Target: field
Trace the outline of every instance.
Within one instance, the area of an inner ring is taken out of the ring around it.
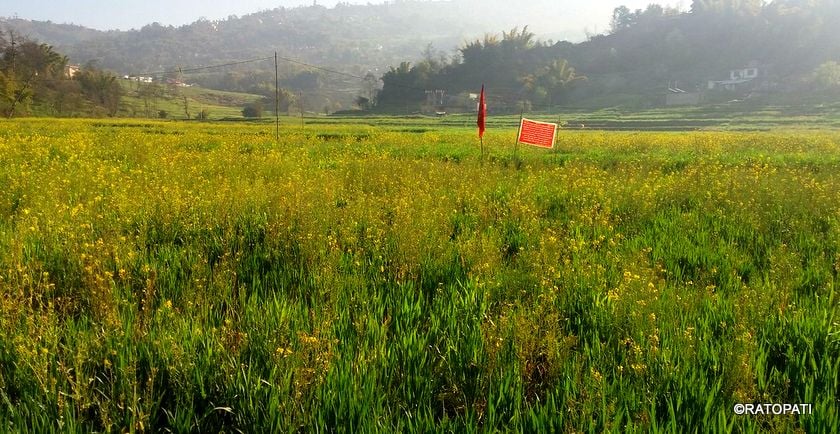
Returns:
[[[168,89],[165,96],[146,101],[137,94],[142,85],[138,83],[125,80],[119,80],[125,94],[121,103],[121,116],[132,117],[143,117],[147,115],[147,104],[149,105],[148,116],[159,116],[160,111],[164,111],[167,118],[176,119],[186,119],[185,109],[189,110],[191,119],[196,119],[200,112],[205,111],[209,118],[216,119],[241,117],[243,108],[248,104],[258,101],[262,98],[256,95],[215,90],[198,87],[177,87],[175,96]]]
[[[381,128],[359,123],[302,127],[285,119],[280,140],[275,142],[272,125],[94,120],[20,120],[0,122],[0,431],[23,432],[155,431],[194,432],[605,432],[840,432],[840,299],[840,131],[747,131],[635,132],[565,131],[553,153],[524,147],[513,157],[514,128],[490,128],[483,158],[473,128],[392,122]],[[739,416],[732,410],[735,403],[810,403],[813,414]]]

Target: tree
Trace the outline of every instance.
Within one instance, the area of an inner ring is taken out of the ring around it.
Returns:
[[[830,61],[822,64],[813,71],[812,80],[817,86],[819,90],[828,91],[836,91],[840,90],[840,64],[834,61]]]
[[[6,117],[12,117],[17,112],[27,112],[32,104],[39,96],[46,95],[47,83],[64,78],[63,74],[67,59],[53,50],[51,46],[20,38],[15,33],[10,31],[7,38],[0,31],[0,108]]]
[[[77,80],[60,80],[53,83],[51,87],[52,93],[49,98],[52,104],[53,111],[54,115],[58,116],[73,115],[83,109],[83,101],[81,87]]]
[[[278,106],[279,112],[290,112],[291,110],[297,103],[298,98],[296,94],[285,88],[279,88],[279,97]],[[275,98],[276,98],[274,89],[273,88],[270,97],[264,97],[261,103],[263,107],[271,107],[272,111],[275,105]]]
[[[613,34],[632,26],[635,21],[635,16],[627,6],[622,5],[614,9],[610,24],[611,30]]]
[[[263,115],[263,108],[262,104],[258,102],[253,102],[255,103],[250,103],[245,106],[242,111],[243,117],[248,118],[261,118]]]
[[[358,109],[365,110],[370,110],[371,108],[371,102],[367,97],[361,96],[357,96],[354,101],[355,105],[360,108]]]
[[[186,119],[189,120],[191,117],[189,106],[188,98],[185,96],[183,97],[184,105],[184,111]]]
[[[556,59],[539,68],[535,73],[524,75],[520,80],[525,89],[536,102],[540,103],[544,102],[551,108],[557,97],[561,95],[571,83],[588,79],[584,76],[576,74],[575,68],[571,67],[566,59]]]
[[[398,107],[406,107],[423,101],[425,97],[424,89],[427,83],[422,80],[419,73],[420,71],[409,62],[402,62],[398,67],[391,67],[389,71],[382,76],[383,88],[376,97],[376,103],[377,107],[391,108]],[[359,105],[360,99],[356,97],[355,104]],[[371,99],[366,98],[368,105]]]
[[[157,101],[164,96],[165,92],[164,88],[160,84],[154,83],[145,83],[140,85],[137,91],[137,95],[143,100],[146,117],[152,117],[152,115],[157,109]],[[187,111],[186,107],[184,111]]]
[[[108,72],[96,68],[91,65],[86,65],[78,74],[76,79],[80,82],[82,91],[88,99],[105,109],[109,116],[115,116],[119,110],[121,100],[123,92],[122,88],[116,76]],[[147,106],[147,116],[151,117],[149,112]]]
[[[375,97],[375,94],[379,80],[376,77],[372,72],[368,72],[364,77],[363,82],[363,88],[369,101],[374,101]]]
[[[757,15],[761,10],[763,6],[763,0],[693,0],[691,4],[691,13],[698,14],[708,13],[715,14],[744,15]]]
[[[33,92],[30,81],[25,82],[20,80],[10,71],[5,72],[0,71],[0,107],[2,107],[3,115],[9,118],[13,117],[16,111],[21,108],[27,109],[32,100]]]
[[[535,34],[528,31],[528,26],[525,26],[520,32],[518,27],[514,27],[510,32],[503,32],[503,37],[501,45],[508,48],[510,50],[526,50],[534,47]]]

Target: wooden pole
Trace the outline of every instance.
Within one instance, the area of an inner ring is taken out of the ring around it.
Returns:
[[[279,87],[278,60],[277,51],[274,54],[275,78],[275,133],[276,141],[280,142],[279,141],[279,127],[280,123],[279,118],[279,106],[280,108],[279,99],[279,94],[280,96]]]
[[[520,119],[519,123],[518,130],[515,140],[514,153],[514,159],[515,163],[518,163],[518,155],[519,137],[521,133],[522,121],[524,117],[524,102],[521,110]]]
[[[299,91],[299,100],[300,112],[301,128],[304,128],[305,124],[304,123],[304,104],[303,95],[302,91]]]

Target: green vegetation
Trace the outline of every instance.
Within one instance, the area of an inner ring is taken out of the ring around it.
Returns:
[[[697,107],[677,107],[646,109],[624,108],[588,109],[559,109],[550,114],[544,113],[527,114],[529,118],[550,122],[559,122],[568,130],[668,131],[727,130],[767,130],[790,129],[830,130],[840,128],[840,104],[805,100],[794,103],[788,100],[757,102],[752,101],[736,101]],[[397,116],[347,115],[323,117],[307,116],[306,125],[338,125],[350,123],[373,126],[404,127],[410,129],[421,127],[429,128],[446,127],[474,127],[476,120],[475,113],[439,116]],[[495,114],[487,119],[488,126],[516,128],[520,115],[501,115]],[[282,123],[295,122],[284,118]]]
[[[80,68],[68,64],[68,59],[55,51],[53,47],[22,38],[13,32],[6,34],[0,28],[0,115],[8,118],[32,116],[73,117],[131,117],[197,119],[242,117],[244,108],[254,108],[262,105],[267,97],[253,94],[206,89],[195,86],[185,86],[183,82],[172,77],[162,80],[143,82],[136,78],[126,79],[117,77],[90,64]],[[280,110],[290,111],[296,99],[289,91],[281,90]],[[273,87],[270,91],[272,103],[275,93]]]
[[[837,94],[840,89],[840,64],[834,61],[829,61],[818,66],[814,71],[813,80],[823,91],[831,92]]]
[[[840,5],[834,0],[805,1],[779,0],[771,2],[731,0],[699,0],[692,3],[691,12],[651,4],[644,10],[631,11],[623,5],[615,9],[610,34],[593,36],[580,44],[564,42],[552,43],[540,41],[527,28],[484,37],[461,46],[457,55],[446,61],[428,53],[414,65],[405,62],[382,75],[384,86],[376,101],[377,107],[383,112],[415,111],[429,102],[424,90],[445,89],[452,99],[436,105],[462,110],[473,105],[465,96],[485,84],[494,97],[488,104],[503,112],[552,111],[559,107],[605,107],[648,108],[664,106],[669,89],[679,88],[676,92],[703,93],[708,103],[750,97],[762,101],[785,95],[821,96],[823,102],[833,100],[833,95],[824,95],[828,88],[835,94],[840,82],[835,61],[840,59],[840,44],[833,23],[840,21]],[[741,82],[730,74],[746,68],[754,68],[754,75]],[[708,81],[733,81],[710,92]]]
[[[137,117],[156,118],[162,112],[166,112],[165,118],[174,119],[198,119],[201,113],[205,111],[212,119],[235,118],[243,118],[243,108],[259,103],[263,99],[258,95],[214,90],[197,87],[183,87],[153,83],[140,83],[122,79],[120,82],[124,89],[124,96],[122,100],[120,114],[125,117]]]
[[[837,289],[840,257],[840,135],[835,132],[712,132],[666,133],[564,131],[552,153],[521,147],[518,161],[511,158],[512,128],[488,130],[485,158],[481,159],[473,128],[445,128],[400,124],[377,128],[360,125],[285,128],[277,143],[269,125],[139,121],[3,120],[0,135],[0,429],[13,432],[88,431],[275,432],[329,430],[359,432],[561,432],[840,431],[840,325]],[[794,416],[735,416],[734,403],[813,403],[813,414]]]
[[[836,62],[840,61],[840,43],[834,23],[840,22],[840,4],[835,0],[695,0],[687,10],[653,4],[635,11],[616,2],[608,34],[592,34],[582,43],[541,39],[522,27],[530,22],[545,23],[562,9],[548,0],[529,2],[529,7],[502,1],[461,0],[449,2],[403,1],[372,5],[315,6],[273,10],[211,22],[203,20],[177,28],[154,23],[135,31],[94,32],[83,28],[13,19],[0,21],[0,26],[13,29],[53,45],[79,64],[98,58],[103,68],[135,75],[142,71],[168,71],[254,59],[266,60],[191,72],[187,80],[205,87],[274,97],[274,64],[269,58],[276,50],[281,56],[280,87],[305,94],[305,111],[316,112],[345,110],[366,99],[360,106],[384,113],[434,112],[443,106],[447,112],[468,111],[474,106],[468,95],[477,92],[483,82],[493,95],[489,106],[512,113],[524,106],[528,111],[552,111],[560,107],[615,107],[645,109],[663,106],[669,88],[705,94],[703,103],[714,103],[749,97],[760,101],[786,95],[819,97],[822,103],[835,99],[838,86]],[[511,23],[516,9],[544,10],[543,16]],[[574,14],[567,13],[553,25],[559,35],[573,26]],[[753,70],[749,80],[739,81],[738,70]],[[709,91],[708,81],[734,81]],[[303,65],[299,61],[342,72],[337,74]],[[426,91],[445,91],[438,99],[426,95]],[[499,34],[494,33],[518,24],[519,28]]]
[[[51,46],[21,38],[13,32],[5,33],[0,28],[0,115],[9,118],[16,116],[36,114],[54,116],[70,116],[82,114],[90,116],[113,116],[118,113],[122,89],[114,76],[109,73],[90,66],[70,72],[67,68],[68,64],[67,58],[54,51]]]
[[[7,118],[31,116],[75,117],[131,117],[191,119],[196,118],[222,118],[241,117],[243,108],[259,106],[264,98],[257,95],[204,89],[197,87],[184,87],[176,84],[146,83],[118,78],[112,74],[89,65],[82,68],[70,67],[66,58],[58,53],[50,46],[23,39],[13,33],[6,35],[0,32],[0,115]],[[284,109],[288,110],[291,103],[288,92],[284,92]]]
[[[434,97],[430,102],[426,90],[444,88],[455,94],[462,93],[456,104],[463,110],[475,103],[470,101],[468,92],[476,90],[476,85],[485,84],[496,92],[491,100],[492,105],[498,109],[508,110],[525,108],[530,111],[537,104],[541,110],[549,110],[560,100],[566,89],[576,82],[586,80],[585,76],[579,76],[566,60],[556,58],[550,45],[536,42],[534,34],[526,29],[515,28],[508,32],[504,32],[501,39],[490,35],[467,44],[459,50],[460,58],[451,63],[435,58],[429,47],[423,61],[414,66],[407,62],[402,62],[399,67],[393,67],[381,77],[384,85],[374,101],[378,111],[416,110],[422,105],[445,107],[447,103],[445,97]]]

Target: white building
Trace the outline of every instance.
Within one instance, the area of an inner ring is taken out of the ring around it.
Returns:
[[[711,90],[722,88],[729,90],[735,90],[759,78],[762,72],[758,66],[753,63],[750,66],[731,70],[729,72],[729,78],[725,80],[712,80],[708,81],[708,89]]]

